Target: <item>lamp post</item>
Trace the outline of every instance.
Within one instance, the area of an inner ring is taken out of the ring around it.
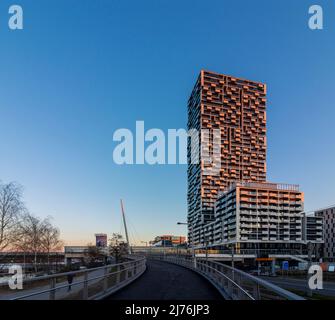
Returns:
[[[235,246],[232,242],[231,247],[231,261],[232,271],[233,281],[235,280],[235,276],[234,269],[235,265],[234,260]]]
[[[205,253],[206,257],[206,262],[208,262],[208,246],[209,242],[208,237],[205,237],[205,251],[206,249]]]
[[[191,242],[189,238],[189,244],[192,250],[192,257],[194,262],[194,266],[196,269],[196,261],[195,250],[193,240],[194,242],[193,227],[194,226],[190,225],[190,232],[192,241]],[[177,225],[184,225],[189,226],[189,223],[181,222],[177,222]]]

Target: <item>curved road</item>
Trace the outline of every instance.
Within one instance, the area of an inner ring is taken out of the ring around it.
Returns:
[[[147,270],[142,276],[124,288],[109,297],[108,300],[221,300],[223,299],[221,295],[214,286],[211,285],[206,279],[194,272],[183,267],[164,262],[154,261],[147,261]]]

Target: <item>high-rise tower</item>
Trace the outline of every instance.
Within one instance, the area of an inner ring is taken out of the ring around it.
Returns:
[[[214,176],[205,173],[206,166],[210,165],[205,163],[202,157],[199,164],[190,164],[191,148],[188,145],[188,156],[189,160],[188,171],[188,221],[191,241],[195,244],[199,242],[199,231],[203,225],[214,220],[214,206],[220,192],[222,192],[235,182],[266,182],[266,84],[237,78],[230,76],[202,70],[198,78],[188,102],[188,129],[196,129],[200,132],[205,131],[210,132],[209,137],[213,138],[211,132],[215,129],[220,129],[220,168],[218,173]],[[209,138],[209,143],[201,141],[201,150],[208,150],[209,156],[213,151],[213,144]]]

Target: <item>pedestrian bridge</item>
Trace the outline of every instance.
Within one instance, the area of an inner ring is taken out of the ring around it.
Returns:
[[[190,256],[168,255],[155,254],[144,256],[129,256],[126,262],[97,268],[81,270],[29,279],[24,282],[23,290],[6,292],[3,287],[0,287],[1,299],[18,300],[99,300],[103,299],[120,300],[162,300],[166,299],[175,300],[279,300],[287,299],[292,300],[302,300],[302,298],[269,282],[251,275],[222,263],[204,259],[195,259]]]

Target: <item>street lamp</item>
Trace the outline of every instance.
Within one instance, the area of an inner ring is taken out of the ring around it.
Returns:
[[[194,241],[193,236],[193,227],[194,226],[190,225],[190,232],[192,240],[191,242],[189,238],[188,241],[189,239],[189,244],[192,249],[192,255],[194,262],[194,266],[196,269],[196,261],[195,250],[193,242]],[[177,225],[184,225],[189,226],[189,223],[181,222],[177,222]]]
[[[193,227],[191,224],[190,231],[191,229],[191,234],[192,242],[190,240],[189,238],[189,243],[192,248],[193,246]],[[190,224],[183,222],[177,222],[177,225],[184,225],[188,226]],[[192,243],[192,245],[190,244]]]
[[[235,279],[235,272],[234,274],[235,266],[234,260],[235,246],[233,242],[231,245],[231,260],[232,272],[233,282]]]
[[[141,243],[145,243],[146,245],[147,246],[148,246],[148,242],[146,241],[141,241]]]

